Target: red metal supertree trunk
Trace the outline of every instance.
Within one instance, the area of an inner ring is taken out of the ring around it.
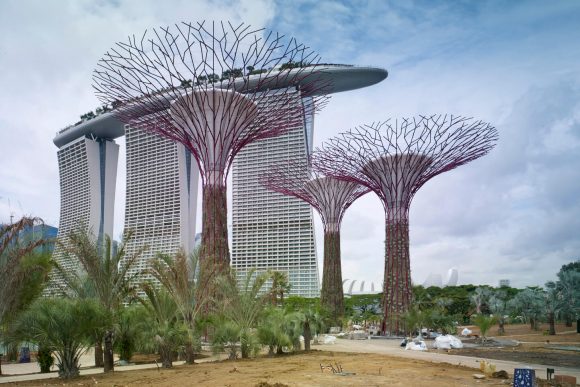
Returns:
[[[383,333],[392,335],[406,332],[401,317],[409,308],[412,298],[412,289],[410,273],[409,238],[409,209],[412,198],[419,188],[433,177],[467,163],[488,153],[494,146],[498,138],[497,130],[489,124],[468,118],[444,115],[433,115],[374,123],[355,128],[330,140],[314,153],[313,165],[327,175],[343,180],[359,183],[374,191],[382,201],[386,220]]]
[[[274,166],[259,179],[265,187],[273,191],[296,197],[308,203],[317,210],[321,217],[324,229],[324,258],[321,297],[321,305],[330,312],[332,318],[336,323],[344,314],[344,299],[342,285],[340,245],[340,227],[342,219],[346,210],[356,199],[370,191],[370,189],[355,182],[340,180],[326,176],[320,171],[310,166],[308,162],[289,162]]]
[[[103,103],[112,105],[114,114],[123,122],[131,126],[143,129],[182,144],[191,152],[199,165],[203,195],[201,270],[201,283],[209,283],[208,279],[227,269],[230,261],[228,245],[226,180],[234,157],[245,145],[257,140],[282,134],[305,115],[321,107],[328,87],[317,68],[318,57],[303,45],[277,34],[251,29],[249,25],[212,22],[183,23],[146,32],[140,38],[130,37],[127,42],[119,42],[100,60],[93,76],[96,95]],[[296,98],[297,89],[302,97],[310,97],[307,104]]]

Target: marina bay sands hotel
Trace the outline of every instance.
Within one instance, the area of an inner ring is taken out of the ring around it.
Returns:
[[[198,197],[198,167],[196,161],[182,145],[140,130],[125,126],[110,111],[59,131],[53,141],[58,148],[58,157],[61,195],[58,238],[64,240],[69,231],[85,226],[98,238],[108,235],[113,237],[114,206],[119,149],[115,140],[125,135],[126,147],[126,192],[124,228],[134,230],[134,236],[126,246],[126,254],[130,256],[144,245],[148,246],[146,253],[142,255],[135,270],[141,271],[147,267],[148,261],[159,253],[174,255],[181,247],[188,253],[193,250],[196,232],[196,212]],[[291,286],[290,294],[312,297],[319,296],[319,284],[312,210],[308,204],[296,198],[268,191],[259,184],[258,177],[273,164],[285,160],[305,159],[312,150],[314,116],[309,116],[284,135],[255,142],[243,148],[234,160],[232,178],[233,185],[231,263],[241,277],[252,267],[260,271],[271,269],[286,272]],[[332,93],[351,90],[372,85],[386,78],[388,73],[384,69],[343,65],[323,65],[321,71],[328,78]],[[75,264],[66,260],[62,248],[57,247],[52,257],[66,268]]]

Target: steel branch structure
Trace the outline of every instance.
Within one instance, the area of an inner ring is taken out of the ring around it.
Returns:
[[[326,176],[320,171],[310,167],[309,162],[291,162],[276,165],[260,178],[260,182],[268,189],[287,195],[296,197],[308,203],[317,210],[321,217],[324,229],[324,260],[321,299],[322,306],[327,309],[335,320],[344,315],[344,300],[342,284],[340,245],[340,227],[342,219],[346,210],[356,199],[370,191],[367,187],[355,182],[340,180]]]
[[[405,331],[400,316],[408,310],[412,296],[409,249],[409,224],[408,217],[411,200],[420,187],[433,177],[476,159],[488,153],[496,144],[498,137],[497,130],[488,123],[458,116],[434,115],[379,122],[354,128],[328,141],[315,154],[313,165],[327,175],[365,185],[378,195],[384,206],[386,221],[383,334],[397,334]]]
[[[222,271],[230,265],[227,231],[226,179],[235,155],[246,145],[257,140],[282,134],[297,120],[302,120],[304,115],[319,108],[325,100],[324,90],[330,86],[322,82],[317,69],[318,57],[305,46],[283,36],[242,24],[235,26],[229,23],[183,23],[146,32],[139,38],[132,36],[125,42],[118,42],[99,62],[93,77],[97,98],[114,108],[113,113],[125,124],[148,131],[182,144],[189,150],[198,163],[203,189],[201,273],[202,279]],[[297,91],[306,99],[297,98]]]

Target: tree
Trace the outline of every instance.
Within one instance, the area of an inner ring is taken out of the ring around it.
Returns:
[[[147,316],[145,309],[140,305],[132,305],[121,310],[115,323],[115,327],[114,336],[115,336],[114,347],[115,351],[119,354],[119,360],[129,363],[142,338],[142,322],[146,320]]]
[[[509,302],[509,306],[515,311],[523,316],[530,324],[531,329],[538,329],[540,320],[544,312],[544,297],[542,289],[534,287],[529,287],[519,293]]]
[[[481,314],[482,312],[482,307],[487,304],[488,301],[491,296],[491,292],[489,288],[482,287],[478,287],[470,297],[471,301],[475,305],[477,314]]]
[[[271,276],[266,272],[258,274],[256,274],[255,269],[249,270],[239,287],[235,278],[235,273],[228,275],[222,275],[216,279],[217,288],[220,292],[217,312],[221,317],[218,321],[218,328],[226,322],[231,326],[230,332],[235,331],[237,335],[236,342],[240,343],[241,354],[242,358],[248,358],[256,341],[254,328],[256,328],[257,324],[270,297],[269,293],[263,291],[263,288]]]
[[[488,331],[496,322],[496,318],[493,316],[486,316],[482,314],[480,314],[474,318],[474,323],[480,330],[482,343],[484,343],[488,340],[486,336]]]
[[[290,290],[290,286],[287,273],[279,271],[271,271],[270,275],[272,279],[272,286],[270,292],[273,306],[279,305],[283,305],[284,301],[284,294]]]
[[[556,282],[550,281],[545,284],[545,290],[544,294],[545,306],[547,315],[547,319],[549,326],[549,335],[556,335],[555,322],[556,316],[560,311],[563,305],[562,304],[563,299],[558,288]]]
[[[77,299],[55,298],[41,298],[34,302],[29,309],[19,316],[12,327],[12,341],[19,341],[26,340],[37,344],[41,347],[50,349],[56,355],[59,377],[67,379],[79,376],[79,358],[93,341],[93,332],[98,329],[104,319],[104,311],[100,305],[94,301]]]
[[[43,227],[43,221],[39,218],[24,217],[14,223],[0,226],[0,343],[3,339],[4,332],[10,321],[35,300],[41,293],[47,280],[52,264],[50,253],[42,251],[41,247],[47,243],[45,239],[36,237],[34,231]]]
[[[311,342],[313,335],[315,336],[324,329],[324,317],[319,311],[311,307],[304,309],[296,313],[296,318],[298,322],[302,327],[302,332],[304,339],[305,351],[309,351],[311,348]]]
[[[175,302],[188,329],[188,338],[186,346],[186,361],[189,365],[194,363],[194,348],[195,344],[198,340],[198,335],[196,329],[196,323],[201,313],[208,302],[207,285],[199,283],[198,268],[199,249],[196,249],[188,258],[182,248],[177,253],[174,258],[167,255],[158,255],[157,259],[153,260],[149,271],[153,277],[159,281],[171,296]]]
[[[145,308],[148,317],[143,323],[142,328],[145,335],[159,353],[164,368],[172,368],[173,354],[188,340],[188,332],[186,324],[182,321],[179,307],[171,295],[164,288],[157,288],[149,283],[141,284],[141,288],[147,297],[138,299]]]
[[[558,274],[557,286],[562,297],[562,313],[567,327],[571,327],[573,319],[578,319],[580,316],[580,260],[579,260],[566,265],[563,265]]]
[[[407,332],[412,335],[416,332],[418,336],[421,335],[421,328],[425,325],[427,318],[426,313],[422,311],[417,307],[413,307],[406,312],[403,316],[403,320],[407,328]]]
[[[282,308],[270,307],[265,311],[263,319],[257,330],[257,334],[259,341],[262,345],[268,346],[269,350],[268,354],[271,356],[275,353],[279,354],[283,353],[283,347],[288,347],[293,344],[289,332],[292,332],[291,323],[291,315],[286,313]]]
[[[133,236],[133,232],[128,230],[124,232],[122,240],[115,252],[113,252],[111,239],[107,234],[102,244],[92,236],[91,232],[78,229],[70,232],[66,237],[66,241],[61,244],[65,253],[65,259],[80,263],[79,270],[70,272],[60,267],[57,267],[68,287],[67,291],[82,297],[94,297],[109,314],[109,324],[105,329],[103,338],[104,344],[104,372],[114,371],[113,343],[114,322],[128,297],[134,294],[136,287],[135,282],[139,273],[129,274],[143,252],[148,247],[143,247],[130,256],[126,256],[126,245]]]
[[[494,291],[489,299],[488,304],[489,308],[496,318],[499,326],[498,329],[498,334],[501,335],[505,334],[505,324],[506,320],[505,316],[509,314],[509,309],[508,296],[506,291],[502,289]]]

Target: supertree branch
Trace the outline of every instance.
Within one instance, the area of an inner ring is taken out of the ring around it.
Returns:
[[[342,219],[346,210],[356,199],[370,191],[370,189],[355,182],[340,180],[325,175],[319,170],[311,168],[308,161],[301,162],[292,161],[275,165],[260,177],[261,184],[273,191],[298,198],[308,203],[317,210],[321,217],[324,229],[324,257],[321,302],[322,306],[329,311],[335,322],[344,314],[344,298],[342,286],[340,243],[340,227]]]
[[[411,200],[419,188],[433,177],[476,159],[488,153],[496,144],[498,137],[497,130],[488,123],[462,117],[443,115],[435,115],[384,121],[357,127],[330,140],[314,153],[313,165],[328,176],[365,185],[378,195],[384,206],[386,222],[384,302],[384,312],[383,331],[392,334],[401,333],[405,329],[401,317],[408,309],[411,302],[411,287],[409,245],[409,225],[408,216]]]
[[[324,105],[327,90],[331,87],[323,76],[318,56],[294,39],[241,24],[237,26],[222,22],[179,23],[174,26],[147,31],[139,37],[132,36],[125,42],[117,43],[99,62],[93,76],[93,85],[97,96],[103,103],[112,105],[114,114],[123,122],[132,127],[148,131],[184,145],[191,153],[199,165],[203,193],[202,246],[200,264],[202,277],[223,271],[229,264],[229,251],[227,237],[227,208],[226,181],[234,156],[246,145],[259,139],[280,135],[302,121],[305,114],[310,114]]]

